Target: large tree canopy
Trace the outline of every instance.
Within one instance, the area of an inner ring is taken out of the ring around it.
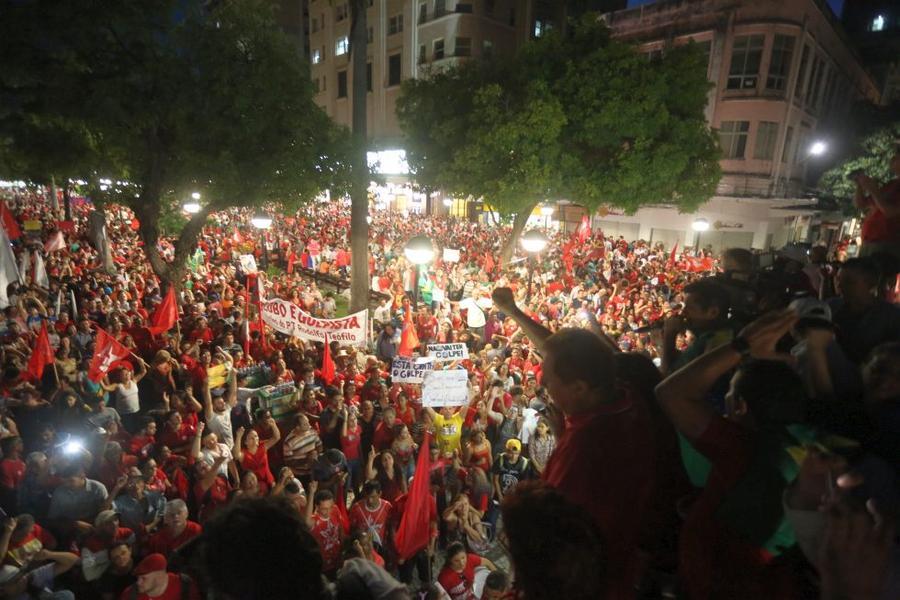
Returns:
[[[141,223],[140,231],[151,264],[159,277],[177,282],[207,216],[216,210],[236,206],[257,206],[276,201],[289,206],[313,197],[326,186],[340,191],[345,187],[349,138],[314,104],[308,65],[274,20],[271,4],[262,0],[230,0],[213,3],[199,0],[56,0],[24,0],[7,4],[0,19],[0,90],[5,98],[0,118],[0,167],[36,180],[53,175],[76,176],[89,181],[95,201],[121,203],[134,209]],[[204,208],[187,223],[176,242],[175,262],[167,265],[156,250],[161,216],[190,197],[195,190],[202,194]],[[115,182],[101,190],[99,182],[103,177]]]
[[[688,212],[712,196],[720,176],[717,142],[703,115],[709,87],[701,51],[693,45],[669,49],[664,56],[650,60],[629,45],[611,39],[607,27],[588,16],[563,33],[556,30],[528,43],[514,57],[472,61],[405,82],[397,113],[407,138],[408,159],[419,183],[462,197],[482,198],[502,214],[518,214],[517,226],[520,230],[533,206],[546,199],[568,199],[593,209],[604,203],[633,211],[646,204],[671,203]]]

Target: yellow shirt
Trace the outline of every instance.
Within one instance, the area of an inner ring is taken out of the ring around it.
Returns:
[[[462,427],[464,420],[462,414],[458,413],[450,418],[445,418],[442,414],[438,413],[434,418],[435,439],[442,455],[451,453],[455,450],[461,450],[460,440],[461,440]]]

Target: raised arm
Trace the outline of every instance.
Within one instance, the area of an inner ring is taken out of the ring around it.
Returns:
[[[197,425],[197,430],[193,439],[191,447],[191,455],[195,460],[199,460],[201,456],[201,442],[205,426],[205,423],[201,421]]]
[[[281,439],[281,431],[272,417],[269,417],[266,422],[269,427],[273,432],[273,437],[267,439],[263,442],[265,447],[267,451],[274,447]]]
[[[234,446],[232,452],[235,461],[240,463],[243,459],[243,455],[242,444],[243,438],[245,431],[243,427],[239,427],[235,435]]]
[[[310,480],[307,498],[307,502],[305,516],[307,525],[311,530],[314,526],[313,514],[315,507],[315,495],[318,489],[318,482],[314,479]]]
[[[512,290],[504,287],[494,289],[492,294],[492,298],[495,305],[503,311],[506,315],[514,320],[519,327],[528,337],[539,351],[543,352],[544,341],[553,334],[551,331],[529,317],[516,306],[514,296]]]
[[[142,359],[138,358],[138,363],[139,371],[135,374],[134,379],[135,383],[138,383],[147,373],[146,363]]]
[[[215,415],[213,407],[208,378],[204,378],[201,390],[201,397],[203,404],[203,411],[205,420],[209,422]]]

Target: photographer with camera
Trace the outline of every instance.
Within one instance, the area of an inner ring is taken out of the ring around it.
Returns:
[[[882,186],[859,169],[852,172],[849,177],[856,185],[855,205],[867,212],[861,229],[862,245],[859,256],[870,256],[876,253],[884,252],[900,258],[900,142],[895,147],[894,154],[890,162],[890,169],[895,177]]]

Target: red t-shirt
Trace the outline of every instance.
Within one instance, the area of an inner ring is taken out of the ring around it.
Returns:
[[[347,435],[345,436],[341,436],[341,449],[348,461],[355,460],[360,458],[361,432],[361,428],[358,424],[355,429],[351,430],[348,426]]]
[[[655,453],[652,422],[645,405],[621,387],[618,398],[590,413],[567,418],[566,427],[542,474],[543,480],[563,493],[569,500],[585,508],[594,518],[607,542],[610,579],[609,599],[632,598],[636,565],[635,560],[641,526],[648,508],[654,488]]]
[[[135,541],[134,532],[129,528],[119,527],[116,532],[112,540],[105,540],[96,535],[92,534],[87,537],[82,545],[93,553],[96,553],[110,548],[115,543],[121,541]]]
[[[338,510],[335,506],[326,521],[318,512],[313,513],[313,526],[310,531],[319,545],[323,561],[323,572],[334,572],[341,564],[342,527]]]
[[[900,217],[889,218],[875,206],[873,201],[869,200],[870,209],[862,224],[861,233],[863,244],[867,242],[900,242]],[[893,205],[900,204],[900,179],[895,179],[884,186],[881,191],[886,203]]]
[[[386,542],[386,527],[388,522],[391,517],[393,508],[390,502],[381,499],[378,507],[374,510],[370,510],[366,504],[365,500],[361,500],[353,504],[349,512],[349,516],[351,528],[373,533],[374,542],[383,546]]]
[[[148,553],[159,553],[167,556],[190,540],[202,533],[202,526],[196,522],[188,521],[183,531],[177,537],[172,537],[168,530],[164,528],[150,537],[148,544]]]
[[[438,577],[438,581],[451,598],[451,600],[474,600],[476,599],[473,589],[474,576],[475,568],[481,565],[481,558],[473,554],[468,554],[465,567],[460,574],[448,567],[444,567],[441,571]]]
[[[3,459],[0,463],[0,487],[11,489],[17,488],[23,479],[25,471],[25,462],[19,459]]]
[[[388,427],[384,422],[380,422],[377,426],[373,435],[373,445],[378,452],[380,452],[390,448],[394,440],[394,436],[392,428]]]
[[[181,575],[170,573],[168,575],[169,582],[167,588],[161,595],[152,597],[146,594],[140,593],[136,595],[136,600],[181,600],[183,596],[182,591],[182,584]],[[190,600],[200,600],[200,595],[196,585],[192,580],[189,584],[190,588],[186,597]],[[132,600],[132,586],[128,586],[119,597],[119,600]]]

